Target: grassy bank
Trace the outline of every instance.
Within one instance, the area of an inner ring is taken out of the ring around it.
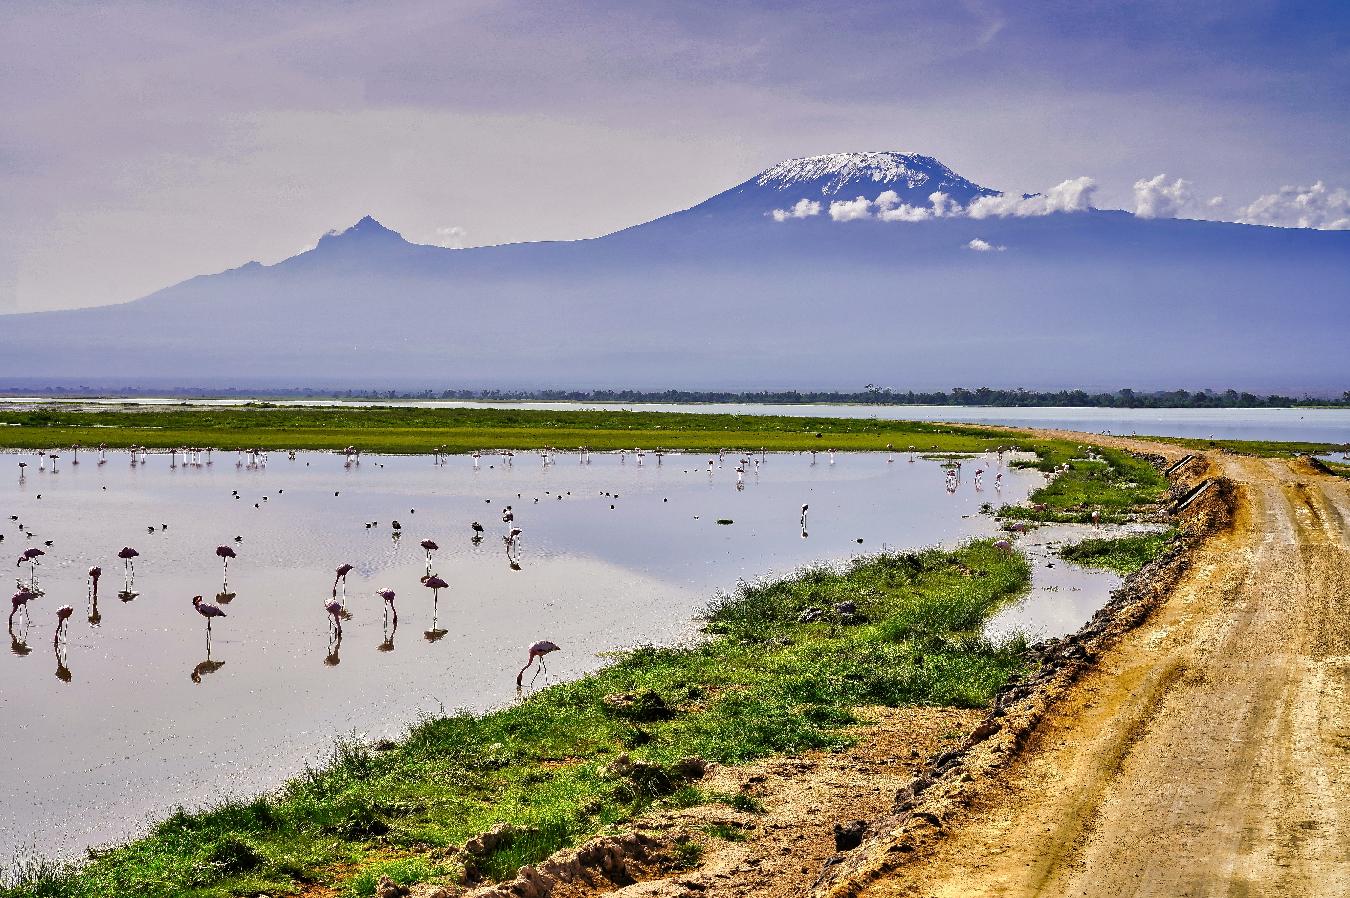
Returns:
[[[884,449],[888,443],[901,450],[913,445],[922,452],[974,452],[1016,442],[1008,433],[975,427],[950,427],[917,422],[777,416],[601,411],[565,411],[498,409],[425,409],[405,407],[294,408],[259,406],[223,408],[144,407],[140,409],[0,411],[0,448],[39,448],[106,445],[117,449],[133,445],[164,449],[186,446],[313,450],[339,450],[351,444],[368,453],[428,453],[441,446],[452,453],[490,448],[533,449],[547,447],[570,449],[585,445],[599,451],[634,447],[708,451],[733,447],[783,451]]]
[[[1059,555],[1064,559],[1084,567],[1109,569],[1123,576],[1133,574],[1162,553],[1179,535],[1174,527],[1162,532],[1130,535],[1112,538],[1096,538],[1084,540],[1061,549]]]
[[[526,828],[522,836],[478,861],[478,875],[493,879],[638,814],[654,803],[689,801],[691,788],[679,760],[691,756],[726,763],[843,744],[857,706],[923,704],[979,706],[1024,662],[1020,642],[994,644],[979,635],[985,619],[1029,587],[1030,569],[1022,555],[1001,551],[985,539],[951,551],[934,550],[860,558],[841,570],[814,567],[782,580],[748,585],[711,603],[705,619],[706,640],[689,647],[628,651],[596,674],[541,690],[517,704],[482,716],[460,715],[423,721],[399,745],[338,747],[330,765],[293,781],[275,795],[201,811],[176,813],[140,841],[96,855],[78,871],[33,864],[1,894],[6,898],[282,895],[314,883],[330,885],[340,894],[370,894],[381,872],[403,881],[456,881],[466,872],[447,850],[502,822]],[[621,753],[638,763],[606,768]]]
[[[1052,480],[1032,492],[1027,505],[1004,506],[997,511],[1002,518],[1035,522],[1086,523],[1095,509],[1104,522],[1121,523],[1129,520],[1140,511],[1166,497],[1168,480],[1150,462],[1116,449],[1080,446],[1066,441],[1037,441],[1027,446],[1038,454],[1035,461],[1016,463],[1057,474]]]
[[[1293,442],[1251,440],[1218,440],[1172,437],[1141,437],[1145,439],[1169,443],[1197,450],[1225,450],[1237,454],[1271,458],[1290,458],[1300,455],[1314,455],[1336,452],[1350,451],[1350,443],[1338,444],[1299,441]]]

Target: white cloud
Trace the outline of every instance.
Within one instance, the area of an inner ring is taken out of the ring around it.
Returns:
[[[992,217],[1029,217],[1046,215],[1057,212],[1081,212],[1091,208],[1092,195],[1097,185],[1092,178],[1084,176],[1062,182],[1045,193],[1022,197],[1008,195],[976,198],[970,205],[966,213],[972,218],[981,219]]]
[[[770,213],[775,221],[782,222],[791,219],[800,219],[810,217],[820,213],[822,207],[819,201],[803,198],[788,209],[775,209]]]
[[[1166,174],[1160,174],[1150,179],[1139,179],[1134,183],[1133,188],[1136,208],[1135,214],[1142,218],[1178,218],[1193,205],[1195,199],[1189,182],[1179,178],[1172,183],[1168,183]]]
[[[1000,245],[995,245],[981,238],[976,237],[971,240],[965,245],[968,249],[979,252],[985,252],[996,251],[1001,252],[1006,250],[1006,246]]]
[[[878,218],[885,221],[919,222],[933,217],[933,211],[926,207],[914,206],[907,204],[901,204],[892,208],[884,209],[878,212]]]
[[[836,221],[849,221],[870,218],[870,210],[873,203],[862,196],[858,196],[852,201],[834,201],[830,204],[829,213],[832,219]]]
[[[460,249],[465,247],[467,238],[467,231],[461,226],[444,226],[436,228],[433,236],[428,243],[432,245],[450,248]]]
[[[932,205],[934,217],[952,217],[962,215],[963,208],[948,195],[939,191],[930,195],[929,199]]]
[[[1331,230],[1350,230],[1350,192],[1343,188],[1328,189],[1324,182],[1319,181],[1308,187],[1284,186],[1276,193],[1264,195],[1238,213],[1238,221],[1242,223]]]

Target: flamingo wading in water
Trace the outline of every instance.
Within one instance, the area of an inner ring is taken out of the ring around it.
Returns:
[[[212,619],[216,617],[223,617],[227,616],[224,610],[214,604],[205,602],[201,595],[193,596],[192,603],[195,610],[201,615],[206,618],[207,626],[208,638],[212,628]]]
[[[386,608],[386,618],[392,611],[393,620],[396,627],[397,623],[397,612],[395,604],[396,592],[388,587],[377,590],[375,594],[379,596],[384,600]]]
[[[541,640],[531,644],[528,648],[528,657],[527,664],[518,672],[516,684],[519,689],[522,685],[523,675],[538,659],[539,663],[539,669],[532,680],[534,682],[540,672],[547,673],[545,661],[545,656],[550,653],[560,651],[560,646],[548,640]]]

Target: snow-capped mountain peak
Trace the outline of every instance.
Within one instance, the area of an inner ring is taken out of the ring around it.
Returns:
[[[911,153],[889,152],[850,152],[795,158],[778,163],[745,182],[695,207],[700,214],[727,211],[764,217],[771,209],[787,206],[802,199],[814,201],[850,200],[860,195],[872,199],[884,191],[895,191],[899,203],[928,207],[932,193],[942,192],[951,202],[964,207],[980,196],[1000,196],[1000,192],[977,184],[959,175],[933,157]]]
[[[848,195],[848,189],[856,189],[866,185],[914,190],[941,191],[948,194],[995,195],[999,192],[981,186],[962,177],[933,157],[910,153],[888,152],[856,152],[820,155],[787,160],[767,169],[754,179],[757,186],[792,192],[808,188],[822,196]]]

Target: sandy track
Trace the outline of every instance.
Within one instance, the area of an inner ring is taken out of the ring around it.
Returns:
[[[1064,695],[1001,777],[972,790],[972,805],[945,821],[948,836],[859,893],[874,898],[885,896],[1350,896],[1350,483],[1316,473],[1304,463],[1218,455],[1211,462],[1239,487],[1235,526],[1202,545],[1188,574],[1148,623],[1125,636]],[[1147,450],[1149,444],[1093,437],[1091,441]]]

